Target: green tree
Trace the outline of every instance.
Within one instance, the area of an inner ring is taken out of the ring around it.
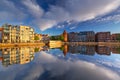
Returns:
[[[36,36],[35,35],[34,40],[39,40],[39,38],[40,37]]]
[[[60,37],[61,42],[62,41],[64,40],[64,36],[62,34]]]
[[[120,41],[120,33],[117,38],[118,41]]]

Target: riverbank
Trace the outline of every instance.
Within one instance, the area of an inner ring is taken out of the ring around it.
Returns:
[[[65,44],[72,45],[94,45],[97,46],[95,45],[104,46],[120,46],[120,42],[69,42],[55,41],[50,41],[49,46],[52,47],[59,47]],[[41,42],[39,43],[0,43],[0,47],[13,47],[26,46],[45,46],[45,43]]]
[[[45,43],[41,42],[42,43],[0,43],[0,47],[13,47],[26,46],[45,46]]]

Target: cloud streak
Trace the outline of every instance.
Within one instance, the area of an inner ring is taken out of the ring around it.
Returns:
[[[34,23],[38,25],[41,30],[45,30],[54,26],[61,22],[68,21],[66,20],[71,20],[78,21],[79,22],[88,20],[96,18],[97,16],[104,15],[114,10],[119,7],[120,3],[120,0],[114,0],[116,1],[110,0],[105,0],[107,1],[103,0],[99,1],[100,0],[90,0],[92,1],[86,0],[61,0],[60,2],[58,1],[57,0],[56,5],[50,5],[49,9],[48,11],[43,13],[42,11],[43,15],[42,14],[41,18],[36,18],[38,19],[34,20]],[[42,8],[38,9],[41,11],[40,9]],[[82,5],[83,4],[85,5]],[[34,8],[34,5],[33,6]]]
[[[40,30],[44,31],[45,30],[53,27],[60,23],[64,22],[65,21],[69,21],[74,20],[72,21],[80,22],[90,20],[95,18],[99,16],[105,15],[111,12],[116,9],[120,6],[120,0],[56,0],[56,1],[53,6],[53,4],[49,4],[48,10],[46,12],[43,7],[42,8],[36,0],[24,0],[20,1],[23,9],[22,11],[19,6],[15,5],[16,4],[12,1],[6,0],[2,0],[0,4],[1,4],[0,7],[2,7],[5,9],[0,8],[0,10],[3,10],[0,13],[0,20],[2,21],[3,19],[7,20],[15,19],[17,18],[23,21],[26,19],[32,18],[30,22],[35,26],[39,27],[40,29]],[[17,15],[16,16],[16,11],[19,14]],[[44,0],[46,1],[48,0]],[[9,14],[9,18],[8,16]],[[3,5],[4,4],[6,5]],[[9,4],[11,5],[8,5]],[[27,14],[29,15],[26,15]]]

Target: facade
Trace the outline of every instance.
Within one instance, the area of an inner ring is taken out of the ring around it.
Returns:
[[[0,44],[2,42],[3,30],[3,28],[0,28]]]
[[[75,42],[79,40],[79,38],[78,33],[73,32],[69,32],[71,33],[68,33],[68,41],[71,42]]]
[[[68,34],[68,38],[70,42],[94,42],[95,40],[95,33],[92,31],[83,31],[85,32],[80,32],[78,33],[72,32]]]
[[[20,40],[19,38],[20,42],[20,43],[33,42],[34,42],[34,29],[33,29],[28,26],[21,26],[20,24],[19,29]]]
[[[11,43],[11,27],[13,26],[6,24],[5,24],[1,27],[5,30],[3,30],[2,43]]]
[[[120,33],[116,34],[112,34],[111,36],[111,40],[112,42],[116,42],[120,41]]]
[[[19,43],[30,42],[34,42],[34,29],[33,29],[28,26],[16,26],[5,24],[1,27],[3,28],[2,34],[2,38],[1,42],[4,43]]]
[[[64,30],[63,34],[64,40],[62,41],[67,42],[68,40],[68,33]]]
[[[99,42],[110,42],[111,38],[111,36],[110,32],[100,32],[96,33],[96,41]]]

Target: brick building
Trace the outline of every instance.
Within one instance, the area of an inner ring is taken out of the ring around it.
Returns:
[[[112,42],[116,42],[120,41],[120,33],[116,33],[118,34],[112,34],[111,36],[111,40]]]
[[[86,31],[82,32],[76,33],[78,32],[74,33],[76,32],[72,32],[68,34],[68,38],[70,42],[94,42],[95,40],[95,33],[92,31]]]
[[[96,42],[109,42],[111,40],[111,36],[110,32],[99,32],[97,33],[96,34]]]

